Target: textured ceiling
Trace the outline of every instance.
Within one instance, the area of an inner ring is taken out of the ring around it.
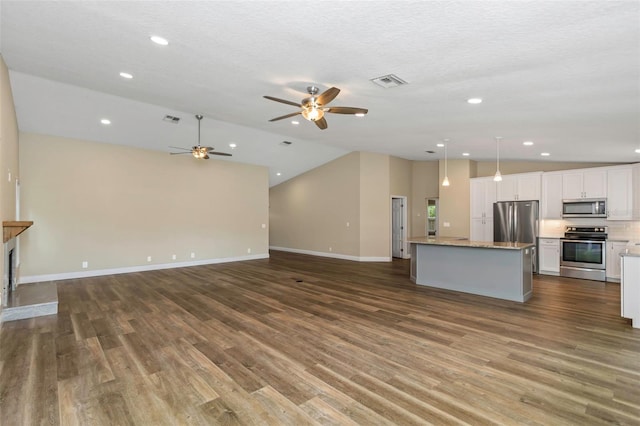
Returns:
[[[232,141],[238,145],[231,160],[269,166],[272,185],[353,150],[379,152],[416,160],[440,159],[444,153],[434,145],[448,137],[448,157],[488,160],[495,159],[495,136],[502,136],[501,158],[518,160],[632,162],[640,160],[640,99],[640,3],[635,1],[460,2],[358,1],[289,2],[271,1],[0,1],[0,51],[11,72],[13,94],[21,130],[169,151],[168,145],[191,146],[197,141],[195,113],[203,113],[202,143],[227,152]],[[335,85],[343,91],[330,105],[369,108],[367,117],[327,114],[328,130],[322,130],[302,119],[297,127],[288,120],[268,123],[268,119],[296,111],[295,107],[262,99],[266,94],[299,102],[311,83],[323,90]],[[408,85],[386,89],[373,84],[369,79],[392,73],[407,81]],[[148,37],[159,34],[169,40],[169,46],[154,45]],[[178,126],[161,121],[165,114],[182,117]],[[465,103],[471,96],[484,98],[480,106]],[[98,124],[101,117],[111,118],[111,127]],[[135,76],[126,81],[118,75],[123,70]],[[521,145],[526,139],[535,142],[531,148]],[[294,142],[290,147],[281,146],[283,139]]]

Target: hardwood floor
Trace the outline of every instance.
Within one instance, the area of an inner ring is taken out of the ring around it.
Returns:
[[[5,425],[65,425],[364,424],[528,424],[557,425],[640,424],[640,332],[619,316],[619,285],[543,276],[536,276],[532,300],[523,304],[416,286],[409,281],[408,262],[359,263],[272,251],[271,259],[73,280],[58,282],[59,315],[5,323],[0,333],[0,424]]]

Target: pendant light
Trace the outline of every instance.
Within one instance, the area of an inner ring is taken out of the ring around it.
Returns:
[[[447,151],[448,139],[446,139],[444,140],[445,160],[445,169],[444,176],[445,174],[442,184],[442,186],[448,187],[450,184],[448,177],[447,162]]]
[[[496,137],[496,143],[497,159],[496,172],[494,176],[494,181],[498,182],[502,181],[502,176],[499,169],[499,144],[502,137]]]

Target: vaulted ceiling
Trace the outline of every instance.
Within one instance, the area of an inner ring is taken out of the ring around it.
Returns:
[[[271,186],[353,150],[378,152],[415,160],[433,160],[444,156],[436,144],[448,138],[448,158],[467,158],[478,161],[495,159],[495,136],[501,136],[501,158],[518,160],[624,162],[640,161],[640,68],[640,3],[635,1],[461,1],[188,1],[0,1],[0,51],[11,72],[12,87],[20,130],[133,146],[169,152],[168,145],[189,147],[197,142],[197,114],[203,114],[202,143],[234,154],[229,160],[269,166]],[[310,84],[325,90],[334,86],[342,90],[331,105],[369,108],[365,117],[327,113],[328,129],[321,130],[298,115],[296,126],[289,119],[273,122],[267,120],[296,111],[296,107],[263,99],[264,94],[300,103]],[[370,80],[392,73],[408,84],[384,89]],[[169,44],[163,47],[149,41],[154,34],[166,38]],[[162,121],[166,114],[181,118],[178,124]],[[484,100],[479,104],[466,103],[473,96]],[[133,79],[120,78],[120,71],[132,74]],[[112,120],[108,127],[99,123],[102,117]]]

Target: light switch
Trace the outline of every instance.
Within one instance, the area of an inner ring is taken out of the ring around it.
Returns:
[[[444,222],[443,225],[445,227],[450,227],[450,223],[448,222]]]

